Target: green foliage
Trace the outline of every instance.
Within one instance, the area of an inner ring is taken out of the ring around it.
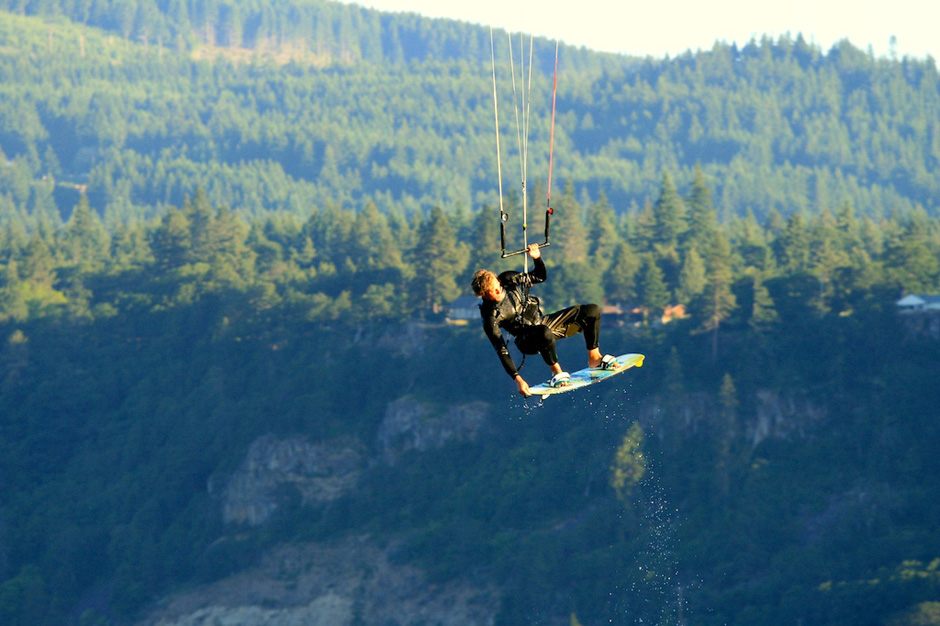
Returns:
[[[475,268],[500,263],[493,185],[487,41],[473,25],[440,24],[327,3],[268,6],[137,2],[113,4],[6,3],[5,8],[52,19],[0,13],[0,504],[0,623],[61,624],[89,594],[111,588],[110,607],[122,621],[168,590],[219,578],[250,565],[270,543],[360,533],[396,539],[399,560],[425,566],[437,582],[465,575],[500,586],[505,624],[575,615],[585,624],[624,619],[694,623],[917,624],[934,619],[937,590],[937,344],[898,322],[893,303],[906,292],[940,292],[938,81],[933,62],[877,60],[843,43],[825,54],[799,38],[726,46],[668,61],[639,60],[563,49],[559,176],[544,296],[552,308],[589,300],[645,309],[647,324],[605,327],[602,344],[647,353],[647,364],[623,384],[527,411],[503,402],[497,363],[478,331],[435,324]],[[484,399],[494,411],[484,440],[405,454],[393,468],[379,463],[365,472],[358,491],[321,510],[293,509],[265,530],[225,527],[209,487],[229,475],[253,440],[264,434],[373,439],[388,402],[408,391],[440,406]],[[806,409],[812,420],[774,419],[773,397]],[[348,371],[372,385],[350,411]],[[506,193],[511,238],[518,237],[520,197]],[[660,325],[664,306],[687,304],[689,319]],[[581,346],[563,341],[562,359],[584,358]],[[226,47],[245,46],[256,56],[238,61]],[[294,49],[286,65],[264,55]],[[82,623],[106,619],[90,608]]]
[[[579,397],[528,420],[496,415],[485,445],[465,443],[403,456],[395,467],[367,472],[359,490],[327,510],[291,512],[262,532],[224,527],[206,485],[231,472],[252,440],[267,433],[323,439],[345,433],[372,440],[390,399],[409,389],[441,404],[491,398],[498,367],[476,328],[399,325],[433,313],[433,303],[414,304],[418,284],[438,290],[445,303],[447,284],[465,285],[469,271],[456,234],[473,229],[476,216],[439,211],[399,221],[367,206],[357,212],[330,206],[302,221],[290,216],[248,223],[198,190],[183,205],[154,220],[121,227],[103,250],[81,244],[102,235],[91,215],[27,236],[10,224],[3,231],[3,376],[0,382],[0,472],[10,478],[1,489],[0,608],[11,623],[54,624],[90,589],[112,582],[111,608],[126,617],[170,588],[227,575],[252,563],[268,542],[366,531],[403,539],[398,558],[425,566],[437,581],[484,571],[506,592],[501,621],[546,610],[592,622],[629,612],[654,621],[673,609],[674,571],[670,549],[682,554],[684,575],[704,582],[687,593],[689,606],[709,606],[713,623],[747,623],[781,614],[810,623],[836,623],[860,604],[887,619],[929,600],[930,576],[878,573],[908,558],[933,559],[940,549],[925,530],[938,512],[930,483],[936,439],[932,423],[937,353],[934,344],[905,345],[892,310],[905,260],[918,261],[867,235],[863,222],[822,215],[805,220],[807,252],[790,239],[787,248],[808,265],[745,262],[772,257],[786,226],[717,223],[704,262],[706,283],[730,286],[737,296],[721,321],[722,344],[697,332],[712,316],[645,328],[605,329],[603,341],[649,354],[626,399],[611,385],[598,399],[616,407],[604,426],[586,418]],[[768,390],[805,396],[827,409],[826,427],[809,437],[755,442],[756,393]],[[616,232],[613,267],[634,268],[623,281],[643,296],[669,297],[653,247],[639,235],[635,216]],[[559,305],[602,278],[550,246],[549,292]],[[940,248],[934,221],[911,216],[882,222],[885,233],[925,232],[919,241],[935,254]],[[373,388],[351,416],[343,374],[352,362]],[[666,549],[657,548],[671,522],[663,518],[663,499],[681,504],[683,519]],[[859,582],[871,575],[891,579],[877,590],[878,609],[858,599],[873,591]],[[641,401],[662,393],[661,414],[637,421]],[[902,466],[883,434],[909,442]],[[698,247],[679,245],[672,253],[693,266]],[[715,405],[704,419],[689,408],[703,395]],[[872,496],[856,497],[855,486],[874,484]],[[608,593],[622,584],[633,585],[630,597]],[[559,589],[568,590],[548,610],[544,601]],[[836,263],[821,264],[822,241]],[[878,354],[877,360],[858,362],[857,354]],[[723,368],[702,366],[711,354]]]
[[[634,423],[625,435],[621,444],[617,449],[610,471],[610,484],[619,500],[625,505],[629,505],[631,492],[636,484],[641,481],[647,470],[647,462],[643,454],[644,435],[639,423]]]
[[[488,31],[472,25],[400,15],[382,17],[358,7],[327,2],[204,6],[139,0],[133,12],[137,27],[122,26],[126,4],[98,4],[92,15],[73,3],[0,3],[0,40],[5,41],[0,63],[0,221],[68,220],[81,188],[108,226],[160,216],[200,185],[213,203],[252,217],[287,211],[303,219],[328,202],[351,208],[373,202],[382,213],[495,203]],[[786,37],[752,43],[742,49],[719,44],[709,51],[670,60],[637,59],[562,47],[555,177],[567,191],[556,203],[558,225],[570,219],[568,186],[588,191],[583,206],[609,207],[619,217],[655,200],[659,219],[655,244],[668,247],[678,234],[680,203],[691,213],[685,239],[707,236],[711,201],[724,220],[752,209],[760,220],[772,212],[837,211],[847,200],[863,215],[881,219],[892,209],[935,211],[940,184],[932,174],[940,160],[940,78],[932,61],[875,59],[844,43],[825,54]],[[537,42],[538,77],[532,95],[535,119],[547,119],[553,46]],[[530,141],[530,178],[546,178],[548,132],[535,124]],[[610,247],[598,238],[607,228],[591,221],[596,261],[609,263]],[[667,178],[695,180],[690,196],[678,199]],[[539,182],[530,188],[532,207],[541,202]],[[701,194],[706,180],[714,193]]]

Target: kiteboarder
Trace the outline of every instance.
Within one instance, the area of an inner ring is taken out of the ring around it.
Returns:
[[[555,341],[583,332],[588,353],[588,364],[590,368],[609,369],[618,367],[616,359],[610,355],[602,355],[598,345],[601,309],[597,304],[582,304],[569,307],[548,315],[542,315],[539,298],[529,295],[529,288],[534,284],[544,282],[547,277],[546,267],[541,257],[540,244],[531,244],[525,250],[535,263],[532,272],[522,273],[509,270],[498,275],[483,268],[475,272],[471,284],[474,294],[483,298],[480,307],[484,331],[497,353],[506,372],[517,384],[518,392],[524,396],[530,395],[529,386],[518,372],[501,332],[502,328],[515,337],[515,345],[525,355],[539,353],[554,373],[550,383],[554,387],[566,386],[571,376],[561,368],[557,358]]]

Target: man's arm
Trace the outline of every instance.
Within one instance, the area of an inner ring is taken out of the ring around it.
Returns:
[[[528,254],[533,260],[534,264],[533,271],[527,274],[530,284],[534,284],[544,282],[547,278],[547,270],[541,258],[541,252],[539,244],[530,244],[528,247]]]
[[[487,333],[496,350],[500,360],[505,370],[513,379],[517,386],[517,390],[521,395],[526,396],[531,395],[528,384],[521,376],[515,366],[505,342],[500,334],[496,340]]]
[[[534,265],[533,270],[528,275],[532,285],[533,284],[544,282],[547,278],[547,269],[541,257],[533,257]]]
[[[547,278],[547,270],[545,265],[540,256],[533,256],[533,267],[532,271],[525,273],[510,271],[506,271],[499,275],[499,280],[505,284],[516,285],[525,284],[527,281],[529,285],[544,282]]]
[[[484,316],[483,322],[484,332],[497,353],[501,363],[509,376],[514,379],[518,375],[518,371],[511,356],[507,345],[503,338],[493,312],[488,315]]]

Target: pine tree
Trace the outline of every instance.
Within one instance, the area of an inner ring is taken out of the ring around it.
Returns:
[[[33,283],[51,287],[54,283],[57,263],[53,251],[53,247],[40,229],[32,235],[19,260],[19,274],[23,280]]]
[[[644,319],[648,321],[651,314],[660,315],[670,300],[669,293],[663,278],[662,272],[651,255],[644,255],[637,286],[638,296],[644,312]]]
[[[109,236],[97,214],[91,209],[86,195],[82,194],[78,203],[63,230],[61,237],[62,248],[67,262],[75,264],[79,267],[80,272],[86,273],[100,266],[106,260],[109,250]]]
[[[736,306],[736,299],[731,288],[733,277],[731,263],[731,252],[730,245],[724,235],[720,233],[714,239],[713,244],[708,252],[706,260],[708,269],[707,282],[702,299],[702,305],[703,329],[712,333],[712,356],[713,362],[717,362],[718,341],[718,333],[721,322],[727,319]]]
[[[394,240],[386,219],[379,211],[374,202],[367,201],[364,208],[357,213],[349,235],[350,239],[348,245],[351,255],[358,259],[357,265],[367,271],[375,271],[389,267],[402,267],[402,253],[398,245]]]
[[[563,195],[556,204],[552,223],[555,228],[552,232],[552,247],[558,250],[552,252],[551,259],[555,264],[586,263],[589,257],[589,241],[588,232],[582,220],[582,210],[580,205],[574,197],[574,186],[569,180],[565,186]],[[507,232],[507,240],[510,238]]]
[[[645,475],[647,467],[647,462],[644,452],[645,435],[639,423],[635,422],[628,430],[617,450],[613,463],[611,464],[609,481],[619,501],[625,506],[630,506],[630,498],[633,488]]]
[[[711,191],[707,185],[704,173],[699,163],[693,168],[693,180],[690,194],[687,201],[688,215],[688,226],[686,247],[697,246],[701,249],[710,244],[711,239],[718,228],[717,213],[712,202]]]
[[[636,298],[636,277],[641,265],[641,260],[633,251],[630,245],[626,242],[620,242],[615,250],[612,262],[606,274],[603,285],[607,301],[618,303],[630,303]]]
[[[772,273],[775,267],[773,252],[767,244],[764,233],[758,224],[753,212],[749,210],[743,219],[736,220],[731,224],[739,226],[732,238],[736,243],[736,249],[743,261],[745,268],[754,268],[757,272]]]
[[[727,496],[730,490],[730,475],[732,459],[732,446],[735,436],[737,413],[739,402],[735,385],[731,376],[726,372],[723,377],[719,395],[720,409],[718,413],[718,421],[715,434],[717,444],[715,469],[718,492],[723,496]]]
[[[806,271],[809,267],[811,252],[810,235],[803,215],[795,212],[787,221],[785,229],[773,243],[773,247],[778,265],[792,272]]]
[[[192,251],[190,223],[189,218],[179,209],[171,208],[162,218],[158,227],[151,232],[150,243],[156,265],[159,270],[164,272],[178,268],[189,262]]]
[[[653,222],[652,243],[659,246],[676,248],[680,239],[687,230],[688,226],[686,220],[686,208],[669,173],[665,172],[662,178],[659,197],[653,207]]]
[[[590,252],[591,264],[599,274],[605,273],[613,261],[615,252],[621,240],[617,231],[615,214],[607,199],[606,195],[601,192],[600,200],[587,211],[587,225],[590,244]]]
[[[111,239],[111,248],[110,253],[112,261],[112,265],[109,270],[116,273],[127,270],[140,268],[154,261],[147,232],[141,227],[136,225],[122,224],[117,227]]]
[[[706,269],[705,264],[695,247],[689,249],[685,256],[679,276],[679,280],[678,287],[676,291],[676,303],[687,304],[691,302],[704,291],[706,283]]]
[[[443,306],[458,296],[463,291],[457,284],[456,277],[463,273],[469,254],[465,246],[457,244],[455,231],[449,219],[441,208],[433,207],[423,230],[414,253],[415,261],[414,296],[418,298],[422,307],[435,313],[439,312]]]
[[[629,229],[631,233],[630,243],[638,253],[647,253],[652,251],[655,238],[655,219],[653,205],[647,201],[644,205],[643,209],[638,212]]]
[[[472,222],[471,232],[469,237],[470,249],[469,267],[474,270],[491,266],[494,260],[500,257],[500,242],[498,212],[497,208],[484,206],[482,210],[477,213]]]
[[[249,226],[227,207],[221,207],[209,222],[206,243],[208,256],[204,261],[210,264],[210,281],[228,287],[243,289],[254,280],[256,254],[247,244]]]

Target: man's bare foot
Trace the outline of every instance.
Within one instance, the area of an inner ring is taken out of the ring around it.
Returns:
[[[598,347],[588,351],[588,364],[590,368],[595,368],[600,367],[602,360],[602,354]]]
[[[607,370],[616,368],[620,365],[616,358],[610,355],[603,355],[605,356],[595,359],[589,358],[589,367],[596,369],[602,369]]]

